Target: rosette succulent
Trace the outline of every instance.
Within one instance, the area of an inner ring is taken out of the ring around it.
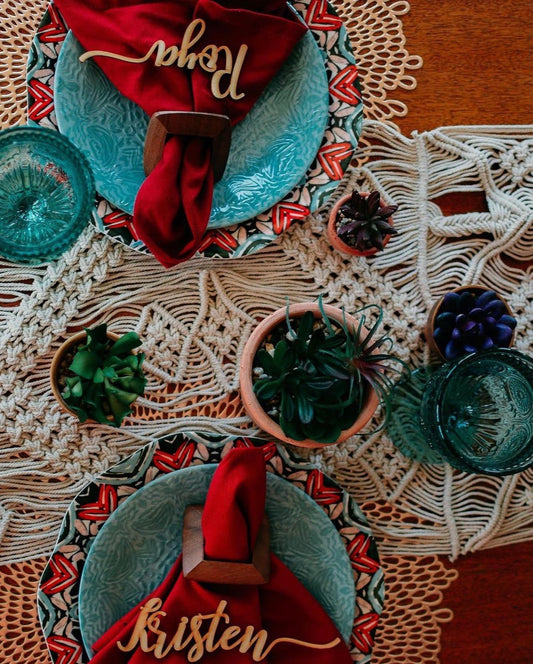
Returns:
[[[506,305],[494,291],[481,291],[472,289],[459,292],[451,292],[445,295],[438,309],[434,325],[433,338],[438,348],[447,360],[452,360],[467,354],[496,347],[507,347],[510,343],[516,324],[516,319],[509,314]]]
[[[336,223],[336,231],[338,236],[344,243],[360,252],[366,252],[373,249],[378,250],[383,249],[386,237],[397,233],[396,229],[390,222],[391,215],[397,210],[399,206],[382,206],[379,192],[375,191],[367,195],[354,190],[347,202],[339,208]]]
[[[82,422],[89,418],[114,426],[120,426],[125,416],[130,414],[133,402],[143,394],[147,382],[142,369],[144,353],[132,354],[133,349],[142,344],[136,332],[128,332],[114,341],[107,334],[107,328],[105,323],[92,329],[86,329],[86,342],[76,348],[64,379],[65,384],[62,396],[69,409],[73,411]]]

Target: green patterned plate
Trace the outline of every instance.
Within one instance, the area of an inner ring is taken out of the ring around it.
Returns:
[[[262,445],[269,475],[268,487],[276,486],[273,492],[274,499],[287,500],[290,506],[295,499],[308,520],[308,514],[315,514],[319,530],[314,532],[318,539],[310,543],[314,566],[323,554],[323,535],[328,541],[333,531],[325,527],[322,515],[330,522],[348,557],[351,573],[345,589],[351,598],[355,587],[355,614],[350,600],[349,614],[353,617],[349,646],[353,661],[359,664],[370,664],[375,632],[383,604],[383,575],[374,539],[363,513],[350,496],[312,464],[294,460],[286,449],[264,441],[195,432],[164,437],[147,445],[87,485],[72,502],[64,518],[57,544],[41,579],[38,592],[39,616],[53,664],[89,664],[90,656],[84,645],[80,623],[80,600],[82,615],[87,624],[86,601],[80,593],[81,578],[86,592],[89,576],[95,584],[94,574],[83,570],[89,563],[104,574],[106,567],[96,563],[100,546],[99,533],[104,533],[108,520],[113,519],[119,526],[109,526],[110,533],[123,526],[128,530],[128,521],[119,516],[134,496],[154,484],[156,492],[160,480],[162,488],[162,499],[169,500],[165,482],[177,481],[166,477],[179,477],[183,469],[218,463],[232,448]],[[272,513],[270,504],[266,509],[278,524],[274,529],[274,547],[280,552],[278,538],[285,539],[287,529],[300,528],[303,524],[294,525],[292,513],[286,525],[279,523],[288,510],[281,507]],[[325,581],[313,577],[319,570],[309,570],[306,563],[305,575],[310,586],[325,587]],[[149,520],[160,518],[161,512],[147,511]],[[206,492],[210,469],[202,475]],[[294,556],[286,552],[289,566],[294,565]],[[326,546],[327,558],[333,563],[330,547]],[[173,544],[179,546],[179,526]],[[341,629],[345,632],[345,615],[341,622]],[[294,499],[294,491],[305,494]]]
[[[88,554],[81,581],[79,610],[82,635],[87,651],[103,633],[155,588],[166,575],[180,552],[184,510],[187,505],[204,503],[216,465],[206,465],[176,471],[149,484],[126,500],[110,517],[95,540]],[[266,510],[270,528],[272,550],[321,604],[333,620],[345,640],[349,640],[353,624],[355,605],[355,591],[350,561],[336,530],[328,517],[311,498],[285,480],[269,474],[267,478],[267,495]]]
[[[224,174],[227,181],[226,193],[219,200],[219,211],[210,220],[218,226],[208,229],[197,253],[206,257],[236,258],[256,252],[275,240],[295,222],[303,219],[326,202],[339,183],[353,156],[362,129],[363,109],[358,71],[347,32],[332,6],[325,0],[297,0],[291,4],[309,27],[306,49],[310,47],[309,39],[314,40],[314,47],[310,52],[320,71],[327,79],[327,119],[316,153],[305,172],[301,173],[301,164],[296,168],[285,162],[285,141],[275,141],[276,168],[263,170],[261,177],[262,182],[274,182],[280,171],[290,170],[299,176],[293,187],[277,201],[271,202],[262,201],[263,211],[230,226],[225,226],[229,207],[238,199],[248,206],[250,202],[250,191],[254,191],[254,163],[250,164],[252,176],[244,182],[237,180],[238,186],[233,186],[234,179],[229,170]],[[28,123],[58,130],[55,99],[56,67],[69,31],[55,5],[51,3],[43,17],[30,51],[27,69],[28,107]],[[136,235],[131,216],[98,193],[93,217],[95,225],[110,237],[137,251],[150,252]],[[94,145],[98,146],[101,135],[97,132],[93,137]],[[254,143],[256,139],[252,135],[249,142]],[[313,74],[313,83],[318,81]],[[272,189],[269,184],[265,192]]]
[[[223,177],[215,186],[209,228],[220,228],[244,221],[267,209],[290,192],[305,174],[319,148],[328,118],[328,82],[321,53],[312,35],[308,32],[295,48],[287,62],[270,83],[245,119],[233,128],[230,154]],[[54,87],[56,114],[59,128],[87,157],[92,167],[98,192],[121,210],[132,215],[136,195],[145,178],[143,167],[143,151],[148,119],[141,108],[120,94],[93,61],[78,62],[83,49],[70,31],[59,54]]]

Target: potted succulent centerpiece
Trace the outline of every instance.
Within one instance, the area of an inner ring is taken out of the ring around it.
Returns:
[[[121,336],[108,331],[105,323],[90,329],[85,329],[64,342],[57,351],[51,366],[50,374],[52,391],[64,409],[78,417],[81,422],[90,420],[118,427],[126,416],[131,413],[133,401],[143,394],[147,382],[142,369],[145,354],[132,351],[142,344],[136,332],[129,332]]]
[[[452,290],[437,301],[431,310],[426,327],[426,336],[430,348],[444,360],[454,360],[467,354],[496,347],[510,347],[517,321],[512,315],[507,303],[494,291],[478,285],[469,285]]]
[[[381,400],[386,400],[392,383],[391,372],[401,373],[407,368],[403,361],[390,353],[392,342],[390,338],[376,335],[382,316],[381,309],[374,325],[366,327],[366,307],[352,317],[340,309],[319,302],[290,305],[275,312],[259,324],[246,343],[240,373],[240,386],[243,405],[256,425],[279,440],[303,447],[318,447],[342,441],[361,430],[370,420]]]
[[[390,239],[397,231],[393,224],[392,214],[399,208],[395,205],[388,206],[381,200],[378,190],[370,193],[354,191],[350,194],[340,198],[331,210],[327,229],[330,242],[334,248],[345,253],[360,256],[371,256],[383,249]]]

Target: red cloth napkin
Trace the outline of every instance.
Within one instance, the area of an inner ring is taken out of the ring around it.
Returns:
[[[109,79],[124,95],[138,104],[150,115],[158,111],[198,111],[228,115],[233,125],[243,119],[306,30],[305,26],[287,8],[285,0],[229,0],[222,2],[206,0],[55,0],[69,26],[86,51],[100,50],[138,59],[146,55],[156,40],[163,40],[166,46],[180,46],[187,27],[195,19],[205,20],[205,34],[187,51],[198,53],[207,45],[228,46],[234,63],[242,44],[249,46],[238,78],[237,93],[246,95],[236,100],[229,95],[222,99],[215,98],[211,91],[212,75],[197,64],[192,70],[176,66],[154,66],[154,56],[142,64],[126,62],[108,57],[94,58]],[[211,209],[213,190],[213,177],[210,165],[211,153],[210,142],[204,139],[173,137],[167,141],[162,160],[144,182],[136,198],[133,221],[137,233],[156,258],[167,268],[194,255],[206,229]],[[223,70],[226,60],[225,51],[218,54],[217,67]],[[231,76],[227,75],[221,78],[221,91],[226,91]]]
[[[163,582],[146,598],[106,632],[93,646],[95,653],[92,664],[149,664],[158,661],[169,664],[199,661],[216,664],[249,664],[258,660],[253,658],[253,648],[243,653],[237,648],[226,650],[219,647],[209,652],[200,652],[202,647],[207,651],[207,642],[191,653],[189,646],[179,651],[172,650],[161,659],[156,659],[154,652],[145,653],[138,645],[126,653],[117,646],[117,640],[126,648],[134,644],[132,637],[141,610],[157,598],[162,599],[162,614],[156,628],[168,635],[167,646],[176,631],[182,617],[190,618],[198,614],[213,615],[222,599],[227,603],[223,611],[230,617],[227,621],[221,620],[212,643],[220,639],[223,630],[230,626],[245,628],[252,625],[255,634],[263,628],[269,632],[265,648],[277,638],[288,638],[328,646],[321,650],[285,641],[274,644],[263,661],[272,664],[352,664],[351,656],[337,629],[325,611],[275,555],[271,554],[271,578],[267,584],[256,586],[221,585],[197,582],[186,579],[182,573],[180,556]],[[207,556],[218,560],[249,561],[263,516],[266,484],[264,459],[261,449],[233,449],[222,461],[213,478],[204,509],[202,525]],[[151,633],[145,643],[145,650],[156,643],[158,636]],[[203,655],[195,661],[195,654]],[[228,642],[235,643],[236,636]]]

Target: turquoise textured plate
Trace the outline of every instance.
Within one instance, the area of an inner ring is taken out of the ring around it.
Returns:
[[[287,62],[270,83],[245,119],[233,128],[231,149],[223,178],[215,185],[209,228],[219,228],[246,220],[270,207],[288,193],[303,177],[319,148],[328,118],[328,82],[322,55],[312,35],[308,32],[295,48]],[[92,167],[98,192],[118,208],[132,215],[136,195],[145,178],[143,167],[143,147],[149,118],[140,107],[121,95],[92,60],[80,64],[79,57],[85,50],[69,31],[58,58],[54,88],[57,120],[60,132],[67,136],[87,157]]]
[[[363,109],[358,71],[347,32],[332,6],[325,0],[295,0],[293,7],[308,25],[310,34],[319,48],[328,82],[329,103],[327,124],[318,150],[307,171],[290,191],[268,209],[247,220],[228,227],[208,229],[197,253],[204,257],[237,258],[257,252],[288,230],[293,223],[303,219],[326,202],[339,183],[352,158],[362,129]],[[57,7],[52,2],[44,15],[32,44],[27,65],[28,123],[57,129],[54,89],[57,64],[68,30]],[[140,252],[150,253],[136,234],[131,217],[98,193],[93,218],[95,225],[112,239]]]
[[[36,264],[56,259],[72,245],[90,219],[95,193],[91,171],[86,159],[67,138],[47,129],[24,127],[14,127],[0,132],[0,255],[14,262]]]
[[[184,510],[187,505],[204,503],[216,465],[206,465],[176,471],[151,483],[125,501],[112,515],[98,534],[88,554],[81,581],[79,610],[81,631],[86,650],[112,625],[154,589],[166,575],[180,552]],[[328,517],[311,498],[285,480],[269,474],[267,478],[267,493],[266,510],[270,528],[272,550],[321,604],[336,624],[345,641],[349,640],[354,620],[355,592],[350,561],[338,533]]]
[[[294,489],[307,494],[332,524],[349,559],[351,575],[345,591],[351,595],[355,587],[355,610],[349,645],[352,660],[358,664],[370,664],[374,640],[374,635],[383,606],[384,584],[376,544],[364,514],[346,492],[312,464],[293,459],[289,451],[280,446],[260,440],[196,432],[165,437],[150,443],[88,484],[75,498],[66,512],[55,548],[42,576],[38,591],[39,616],[52,661],[57,664],[89,664],[90,656],[85,648],[80,627],[80,601],[86,602],[80,595],[80,583],[89,556],[108,520],[138,492],[177,470],[217,463],[234,447],[247,447],[261,445],[269,474],[281,478]],[[311,543],[313,563],[323,555],[323,542],[321,534],[320,539]],[[306,570],[307,577],[314,583],[313,570]],[[282,523],[278,532],[283,539],[285,528]],[[289,529],[302,527],[290,521]],[[158,509],[150,518],[160,518]],[[306,505],[305,514],[312,508]]]

